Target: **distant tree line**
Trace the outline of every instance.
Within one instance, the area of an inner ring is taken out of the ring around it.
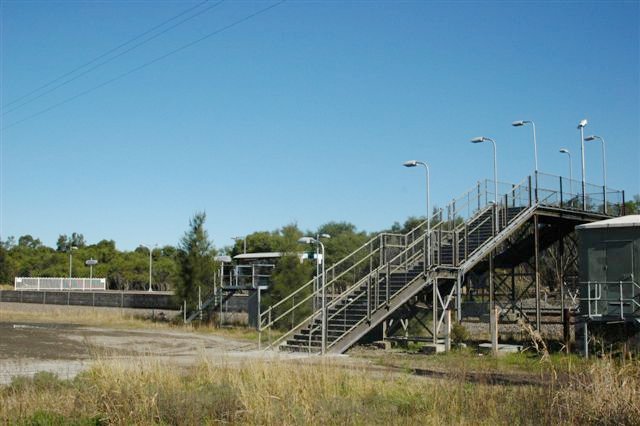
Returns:
[[[283,256],[277,264],[273,274],[271,291],[265,297],[265,303],[280,299],[311,279],[315,269],[312,262],[300,263],[297,253],[305,249],[296,242],[303,235],[329,234],[331,238],[325,240],[326,254],[326,264],[331,265],[355,250],[375,235],[357,229],[355,225],[345,222],[329,222],[312,231],[303,231],[294,223],[273,231],[257,231],[237,240],[233,246],[216,250],[205,229],[206,213],[197,213],[191,218],[187,231],[176,246],[168,245],[152,249],[153,289],[158,290],[172,290],[191,305],[195,304],[199,289],[205,294],[212,289],[218,266],[213,257],[219,253],[234,256],[243,252],[246,244],[246,252],[282,252]],[[147,290],[149,281],[149,249],[141,245],[132,251],[119,251],[114,240],[102,240],[94,244],[88,244],[82,234],[74,232],[70,235],[60,235],[55,248],[47,247],[36,237],[27,235],[0,240],[0,284],[12,284],[15,277],[69,277],[69,262],[74,277],[89,277],[89,268],[84,262],[91,258],[99,261],[93,268],[93,277],[106,277],[109,290]],[[424,218],[410,217],[402,224],[395,222],[386,232],[405,233],[417,226]],[[638,214],[640,210],[640,196],[636,195],[625,206],[627,214]]]
[[[357,230],[355,225],[345,222],[329,222],[312,231],[303,231],[295,224],[290,224],[273,231],[257,231],[247,235],[245,241],[238,239],[233,246],[216,249],[205,228],[206,214],[197,212],[190,220],[188,229],[176,246],[166,245],[152,250],[153,270],[153,290],[173,290],[182,299],[194,305],[199,287],[203,295],[212,289],[218,266],[214,259],[215,254],[227,254],[234,256],[243,252],[245,243],[247,252],[282,252],[283,257],[274,270],[272,291],[268,298],[278,300],[310,279],[315,271],[312,262],[301,263],[297,254],[306,249],[297,242],[300,237],[306,235],[328,234],[332,237],[325,241],[327,266],[334,263],[364,244],[373,234]],[[87,259],[95,259],[99,262],[93,268],[93,276],[107,278],[107,288],[115,290],[147,290],[149,280],[149,249],[141,245],[132,251],[118,250],[113,240],[104,240],[89,245],[81,233],[74,232],[70,235],[60,235],[54,248],[46,246],[37,237],[26,235],[0,240],[0,284],[12,284],[15,277],[68,277],[70,260],[73,277],[89,277],[89,267],[84,264]],[[421,219],[409,218],[404,225],[394,224],[390,231],[401,232],[412,228]]]

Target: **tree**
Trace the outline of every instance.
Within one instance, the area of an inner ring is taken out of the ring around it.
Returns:
[[[176,295],[182,300],[186,300],[188,304],[193,305],[197,298],[199,286],[206,291],[213,286],[216,268],[214,260],[215,251],[208,237],[208,234],[204,227],[206,218],[206,214],[204,212],[195,214],[189,223],[189,228],[181,240],[178,249],[177,257],[179,272],[179,278],[175,291]]]
[[[27,234],[20,237],[19,236],[18,242],[18,246],[20,247],[24,247],[34,249],[38,248],[43,245],[42,244],[40,240],[31,236],[31,235]]]
[[[297,289],[307,282],[312,278],[312,273],[315,269],[314,262],[307,262],[301,263],[297,255],[293,253],[286,253],[278,262],[271,277],[272,283],[270,290],[264,296],[263,301],[263,306],[268,306],[283,299]],[[298,307],[293,314],[297,318],[303,318],[307,316],[311,313],[311,305],[308,303]],[[288,316],[280,321],[277,326],[286,328],[289,324],[290,319]],[[300,300],[309,295],[311,288],[299,293]]]
[[[633,198],[633,200],[628,200],[630,201],[625,202],[625,214],[628,215],[640,214],[640,195],[636,194]]]
[[[60,234],[56,243],[56,251],[60,252],[64,252],[68,251],[70,247],[75,247],[82,248],[86,246],[85,237],[81,234],[74,232],[70,237],[65,234]]]

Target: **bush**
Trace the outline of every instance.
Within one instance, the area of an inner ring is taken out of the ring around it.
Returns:
[[[453,343],[458,344],[463,342],[469,339],[470,335],[468,331],[461,323],[457,322],[453,324],[451,332],[451,339]]]

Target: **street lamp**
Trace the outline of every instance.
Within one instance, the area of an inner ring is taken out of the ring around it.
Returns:
[[[605,142],[604,138],[596,135],[590,135],[583,140],[587,141],[591,141],[600,140],[602,144],[602,151],[603,173],[604,195],[604,212],[606,213],[607,202],[606,201],[606,165]]]
[[[569,169],[570,187],[570,191],[572,195],[573,189],[573,185],[572,166],[572,161],[571,154],[569,150],[565,148],[562,148],[558,151],[561,153],[567,154],[569,159]]]
[[[141,244],[140,246],[148,249],[149,251],[149,287],[148,291],[150,292],[154,291],[152,289],[152,256],[153,248],[157,247],[157,244],[152,247]]]
[[[321,325],[322,323],[321,332],[321,354],[324,355],[326,351],[326,332],[327,324],[325,288],[326,284],[325,267],[325,247],[320,238],[330,238],[330,234],[319,234],[316,238],[310,237],[301,237],[297,242],[301,244],[316,244],[316,254],[319,246],[321,250],[321,259],[320,257],[322,275],[321,284],[321,306],[322,312]]]
[[[92,267],[98,263],[98,261],[92,258],[85,261],[85,265],[90,267],[90,279],[91,281],[93,277],[92,274]]]
[[[427,230],[427,249],[425,267],[426,269],[430,264],[431,260],[430,253],[430,195],[430,170],[428,164],[420,161],[413,160],[402,163],[406,167],[415,167],[419,165],[423,166],[426,171],[426,208]]]
[[[484,142],[489,141],[493,144],[494,160],[494,187],[495,191],[494,196],[494,200],[495,208],[499,207],[498,206],[498,190],[497,167],[497,150],[495,141],[493,139],[482,136],[471,139],[470,143],[480,143]],[[497,211],[495,217],[495,233],[498,234],[498,222]]]
[[[585,166],[584,143],[584,128],[588,123],[587,119],[582,119],[577,127],[580,131],[581,147],[581,156],[582,178],[582,200],[583,210],[586,210],[586,187],[585,183],[586,179],[585,174]]]
[[[77,250],[79,248],[76,246],[72,246],[70,247],[69,248],[69,278],[72,278],[72,252],[73,250]]]
[[[527,124],[531,124],[533,131],[534,152],[535,168],[536,175],[537,175],[538,169],[537,143],[536,136],[535,122],[528,120],[518,120],[520,121],[516,121],[512,122],[512,126],[516,127],[520,127],[525,125]]]

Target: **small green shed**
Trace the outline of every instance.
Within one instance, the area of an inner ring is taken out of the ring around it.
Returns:
[[[578,237],[581,314],[593,321],[615,322],[620,321],[640,321],[640,215],[631,215],[580,225],[576,227]]]

